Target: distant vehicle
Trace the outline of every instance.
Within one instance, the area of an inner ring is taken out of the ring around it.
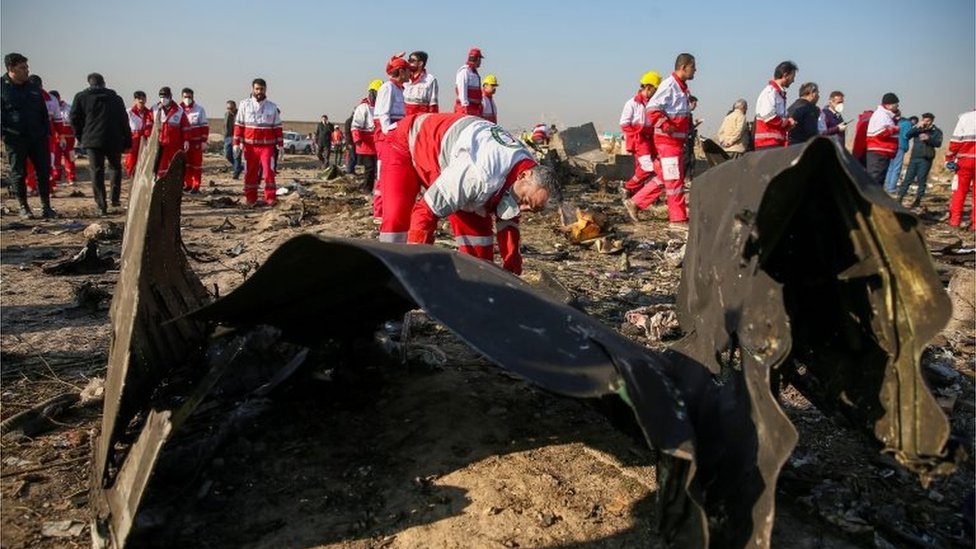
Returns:
[[[313,142],[306,135],[296,132],[287,131],[283,132],[284,140],[284,148],[286,153],[293,154],[300,152],[304,154],[311,154],[313,149]]]

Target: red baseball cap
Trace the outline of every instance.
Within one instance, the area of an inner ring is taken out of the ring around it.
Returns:
[[[410,67],[409,63],[401,56],[391,58],[386,67],[386,72],[389,76],[397,69],[409,69]]]
[[[478,56],[476,57],[484,58],[483,54],[479,48],[471,48],[468,53],[468,58],[473,57]]]

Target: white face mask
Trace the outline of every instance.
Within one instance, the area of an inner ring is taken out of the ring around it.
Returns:
[[[838,114],[843,112],[844,103],[839,103],[833,107],[833,111],[834,109]]]
[[[162,97],[161,99],[160,97],[160,103],[164,106],[168,106],[171,102],[171,98],[166,97]]]
[[[191,106],[193,103],[193,99],[189,98],[183,98],[182,100],[183,104],[187,106]]]

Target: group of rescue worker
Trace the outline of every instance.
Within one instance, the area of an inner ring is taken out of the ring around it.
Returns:
[[[365,186],[372,191],[374,220],[379,224],[379,241],[391,243],[432,243],[438,219],[449,219],[459,251],[493,262],[496,242],[504,269],[521,274],[519,212],[541,210],[559,191],[553,169],[540,165],[525,144],[498,125],[498,111],[494,98],[499,82],[491,73],[482,79],[478,71],[484,58],[480,48],[471,48],[455,79],[455,105],[452,113],[439,113],[437,79],[426,70],[428,54],[423,51],[393,55],[386,64],[387,80],[373,79],[351,117],[349,145],[364,168]],[[695,56],[680,52],[667,78],[652,70],[641,76],[637,93],[625,103],[620,122],[626,150],[634,156],[634,174],[623,186],[625,208],[632,220],[664,194],[671,225],[685,228],[688,221],[684,161],[689,133],[694,127],[692,98],[688,85],[697,72]],[[131,178],[140,152],[155,126],[159,126],[159,148],[154,173],[162,177],[177,151],[186,153],[185,191],[193,193],[200,190],[203,153],[210,133],[205,109],[195,102],[193,89],[182,88],[182,102],[174,103],[170,87],[161,88],[157,105],[147,108],[145,92],[136,91],[128,114],[132,144],[125,157],[125,173]],[[280,108],[266,97],[267,83],[258,77],[252,81],[251,95],[240,102],[233,124],[233,155],[245,161],[244,194],[246,206],[258,205],[259,180],[264,179],[264,204],[273,205],[276,199],[275,168],[284,147]],[[961,116],[945,159],[958,171],[959,184],[953,196],[950,224],[959,225],[964,201],[972,193],[976,146],[976,110]],[[754,147],[786,146],[791,117],[786,114],[785,91],[797,71],[793,64],[791,74],[776,75],[760,96],[760,105],[767,96],[769,116],[760,116],[758,103]],[[54,92],[43,91],[39,78],[33,77],[41,90],[51,123],[49,147],[52,164],[52,184],[60,178],[62,164],[69,183],[75,182],[72,125],[65,123],[71,108]],[[898,133],[887,126],[868,130],[868,151],[884,157]],[[527,139],[536,144],[547,143],[554,129],[539,123]],[[871,156],[866,166],[872,173],[881,169]],[[51,211],[47,192],[42,193],[45,212]],[[888,113],[891,106],[884,102],[875,115]],[[885,94],[885,101],[896,101],[893,94]]]
[[[459,252],[493,261],[496,237],[503,268],[519,275],[522,269],[518,224],[520,211],[541,210],[556,193],[556,178],[552,169],[538,164],[533,153],[496,123],[498,111],[493,96],[498,85],[497,77],[489,74],[482,80],[478,72],[484,56],[479,48],[470,48],[465,64],[458,69],[455,85],[456,98],[453,113],[439,113],[436,79],[426,71],[428,53],[420,51],[392,56],[386,67],[387,81],[373,80],[352,116],[351,138],[356,154],[364,168],[367,186],[372,186],[374,219],[379,223],[379,241],[393,243],[433,243],[436,225],[439,218],[449,219]]]
[[[624,103],[620,120],[626,150],[634,157],[634,174],[623,186],[623,204],[630,218],[637,223],[639,210],[648,208],[664,191],[670,223],[681,227],[687,223],[688,215],[684,184],[686,165],[682,160],[694,145],[688,138],[695,125],[691,117],[695,101],[686,84],[696,73],[695,58],[691,54],[682,53],[677,56],[672,74],[663,79],[657,71],[648,71],[640,78],[638,92]],[[756,150],[777,148],[802,143],[818,135],[833,136],[844,147],[844,130],[847,124],[840,115],[844,95],[839,91],[831,93],[829,108],[822,110],[815,105],[820,91],[815,83],[804,83],[795,106],[787,108],[786,89],[793,83],[798,69],[795,63],[786,60],[775,67],[772,78],[758,97],[751,146]],[[888,171],[901,169],[901,156],[894,160],[899,146],[900,127],[897,95],[888,92],[874,111],[866,111],[858,118],[852,154],[865,168],[874,183],[881,187]],[[957,173],[957,183],[951,199],[947,218],[950,226],[959,227],[967,196],[973,208],[974,168],[976,164],[976,110],[960,115],[946,154],[946,168]],[[744,134],[744,100],[738,100],[733,108],[743,112],[737,115]],[[927,127],[923,124],[908,135],[924,133]],[[976,214],[971,214],[970,232],[976,228]]]

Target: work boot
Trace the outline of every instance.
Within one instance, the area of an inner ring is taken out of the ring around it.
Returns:
[[[629,218],[635,223],[639,223],[639,218],[638,216],[639,210],[637,206],[632,199],[624,198],[623,203]]]
[[[41,217],[45,219],[55,219],[58,217],[58,213],[54,209],[49,206],[44,206],[42,212]]]
[[[22,204],[19,209],[19,215],[20,219],[25,220],[34,219],[34,215],[30,207],[26,204]]]

